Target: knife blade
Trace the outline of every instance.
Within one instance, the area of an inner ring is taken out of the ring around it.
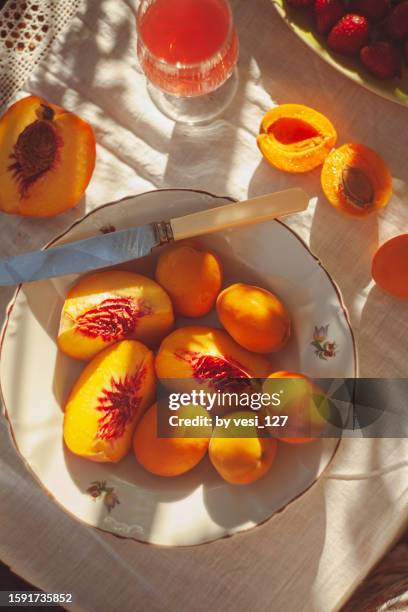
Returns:
[[[153,223],[114,232],[38,251],[29,252],[6,258],[0,260],[0,285],[11,285],[75,273],[87,272],[130,261],[148,255],[154,247],[173,241],[273,219],[280,216],[305,210],[308,205],[308,197],[303,190],[295,188],[240,202],[201,211],[167,221]]]

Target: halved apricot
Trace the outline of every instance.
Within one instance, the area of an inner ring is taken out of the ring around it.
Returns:
[[[373,150],[361,144],[346,144],[331,152],[325,161],[321,175],[321,182],[324,193],[331,204],[338,210],[354,216],[364,216],[387,205],[392,195],[392,178],[388,168],[382,158]]]
[[[337,133],[331,122],[321,113],[304,105],[296,104],[284,104],[270,110],[263,117],[260,129],[260,133],[257,138],[257,144],[266,160],[272,165],[281,170],[292,173],[298,173],[307,172],[322,164],[328,154],[335,144],[337,139]]]
[[[13,104],[0,120],[0,180],[1,184],[0,197],[0,208],[3,212],[38,217],[54,216],[76,205],[81,198],[91,178],[95,163],[95,139],[92,129],[88,123],[76,115],[37,96],[29,96]]]
[[[408,299],[408,234],[402,234],[389,240],[378,249],[374,257],[372,265],[372,276],[376,283],[385,291],[396,297]]]

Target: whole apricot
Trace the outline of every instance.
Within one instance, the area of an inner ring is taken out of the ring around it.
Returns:
[[[396,297],[408,299],[408,234],[402,234],[391,239],[384,243],[377,251],[374,257],[372,265],[372,276],[376,283],[385,291]]]
[[[223,426],[215,426],[209,445],[209,456],[213,465],[222,478],[228,483],[243,485],[252,483],[264,476],[273,464],[277,449],[277,441],[271,438],[258,438],[256,426],[250,424],[255,418],[254,412],[248,411],[228,413],[224,418],[230,419],[230,423],[227,429]],[[248,424],[243,425],[244,421]]]
[[[271,373],[263,384],[262,391],[270,396],[278,391],[281,399],[279,405],[271,403],[263,413],[287,417],[286,429],[290,435],[281,437],[275,426],[274,433],[281,441],[293,444],[301,444],[313,442],[322,434],[329,421],[330,408],[324,391],[306,376],[297,372],[283,371]]]
[[[291,323],[287,309],[278,297],[266,289],[242,283],[236,283],[223,290],[218,297],[216,305],[217,313],[221,323],[236,342],[248,350],[258,353],[267,353],[277,351],[284,347],[290,337],[291,329]]]
[[[172,300],[174,308],[176,314],[188,317],[200,317],[208,313],[213,306],[222,284],[222,268],[219,260],[214,253],[196,243],[183,242],[167,248],[159,255],[156,271],[156,279],[159,284],[166,289]]]
[[[158,428],[158,412],[160,405],[156,403],[148,409],[142,418],[135,432],[133,443],[133,447],[136,458],[146,470],[156,475],[168,477],[181,475],[195,467],[203,458],[206,454],[209,442],[209,437],[202,438],[193,436],[195,427],[175,426],[173,432],[169,431],[168,437],[159,437]],[[207,416],[206,410],[199,406],[191,406],[178,409],[174,416],[187,418],[186,413],[190,417],[197,415]]]

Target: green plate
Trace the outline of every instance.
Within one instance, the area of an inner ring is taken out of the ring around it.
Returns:
[[[285,0],[272,0],[272,2],[278,12],[292,30],[312,49],[321,57],[330,64],[357,83],[383,97],[408,107],[408,69],[403,70],[403,78],[395,78],[388,81],[381,81],[370,77],[362,66],[357,58],[350,58],[331,52],[328,48],[326,42],[326,38],[317,34],[314,30],[313,17],[310,11],[292,8],[288,6]]]

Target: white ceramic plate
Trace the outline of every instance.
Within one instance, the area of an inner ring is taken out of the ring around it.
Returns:
[[[10,308],[2,337],[0,371],[1,386],[6,413],[17,448],[46,491],[71,514],[88,524],[116,534],[162,545],[189,545],[203,543],[253,527],[267,519],[311,486],[328,464],[336,449],[336,440],[323,440],[307,445],[280,445],[276,462],[270,472],[261,480],[249,486],[230,486],[221,479],[206,459],[189,474],[171,479],[156,477],[145,472],[131,455],[117,465],[92,463],[73,455],[64,448],[62,437],[63,405],[69,390],[84,365],[57,351],[56,340],[60,313],[66,291],[76,276],[25,284],[18,290]],[[355,375],[355,347],[346,312],[337,288],[318,261],[296,235],[280,222],[270,222],[238,230],[228,231],[204,238],[204,242],[220,254],[225,268],[225,285],[238,280],[254,283],[276,291],[283,299],[292,314],[294,334],[289,344],[274,360],[276,369],[298,370],[313,377],[351,377]],[[101,207],[75,224],[52,244],[59,244],[92,236],[110,226],[120,229],[154,220],[166,219],[199,209],[226,203],[226,199],[188,190],[165,190],[152,192]],[[125,267],[153,274],[155,257],[151,256]],[[313,345],[315,328],[320,328],[321,352]],[[218,325],[214,315],[209,315],[204,321]],[[331,346],[324,355],[323,342],[331,342]]]
[[[408,70],[404,68],[402,78],[395,78],[383,81],[371,77],[360,62],[358,58],[348,57],[332,52],[327,45],[326,38],[315,31],[310,11],[291,8],[285,0],[272,0],[274,7],[288,25],[297,35],[304,42],[323,59],[353,81],[381,96],[408,107]]]

